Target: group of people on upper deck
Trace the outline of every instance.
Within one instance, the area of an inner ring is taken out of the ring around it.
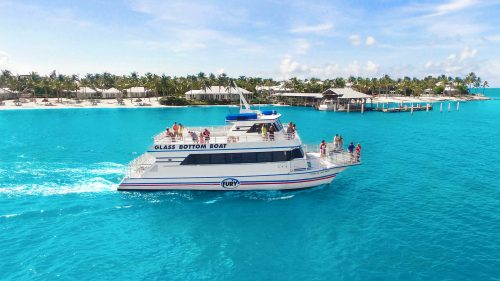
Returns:
[[[169,137],[174,141],[178,139],[181,140],[183,139],[184,127],[181,123],[174,122],[174,123],[172,126],[172,130],[169,130],[171,129],[167,127],[165,133],[167,137]]]
[[[172,130],[169,130],[171,129],[167,127],[165,133],[166,137],[169,137],[174,142],[178,140],[184,140],[183,136],[185,129],[185,127],[180,123],[175,122],[172,126]],[[190,131],[186,132],[191,136],[193,142],[195,143],[199,143],[203,144],[205,143],[209,143],[210,139],[210,132],[206,127],[203,132],[200,132],[199,136],[196,132]]]
[[[275,139],[275,135],[276,129],[274,125],[265,123],[261,125],[260,129],[260,133],[264,141],[265,140],[274,141]],[[295,138],[296,130],[296,126],[294,123],[290,122],[287,127],[286,130],[287,138],[289,139],[293,139]]]

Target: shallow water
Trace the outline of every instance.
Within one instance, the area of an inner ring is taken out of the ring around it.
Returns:
[[[485,101],[461,103],[459,112],[424,112],[387,114],[370,112],[364,114],[321,112],[308,108],[284,107],[275,108],[283,114],[283,121],[294,120],[305,143],[317,143],[323,139],[330,140],[335,133],[341,133],[347,141],[360,142],[363,146],[363,165],[354,167],[339,175],[331,185],[302,191],[244,192],[115,192],[116,187],[123,175],[126,163],[146,151],[153,135],[174,121],[195,126],[222,124],[225,114],[237,112],[236,108],[89,109],[0,111],[0,280],[92,279],[251,280],[364,280],[368,279],[457,280],[483,280],[500,278],[500,146],[500,100]],[[500,91],[489,90],[488,94],[500,97]]]

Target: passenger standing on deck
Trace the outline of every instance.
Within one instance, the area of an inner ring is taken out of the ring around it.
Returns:
[[[184,126],[180,123],[179,122],[178,134],[181,140],[183,140],[183,136]]]
[[[334,149],[334,150],[338,150],[339,148],[339,139],[338,134],[336,134],[333,139]]]
[[[267,124],[262,124],[261,131],[262,138],[265,140],[267,140],[267,129],[265,125]]]
[[[174,137],[177,137],[178,133],[179,127],[177,124],[177,122],[174,122],[174,124],[172,128],[173,128]]]
[[[269,128],[269,139],[272,141],[274,141],[275,138],[274,137],[275,129],[273,125],[271,124]]]
[[[339,137],[338,143],[339,147],[339,150],[343,151],[343,146],[344,140],[341,134]]]
[[[290,123],[288,124],[286,132],[288,136],[288,139],[291,139],[292,138],[293,130],[293,126],[292,122],[288,122]]]
[[[204,139],[205,137],[205,142],[208,143],[209,143],[210,139],[210,132],[209,130],[205,128],[204,132],[203,133]]]
[[[200,144],[204,144],[205,142],[205,137],[203,133],[201,131],[199,136]]]
[[[296,124],[292,123],[292,139],[295,139],[296,129]]]
[[[350,156],[351,161],[355,160],[354,159],[354,155],[353,154],[355,146],[354,145],[352,141],[348,147],[348,151]]]
[[[325,140],[322,140],[321,144],[320,145],[320,156],[322,157],[326,157],[326,145]]]
[[[359,162],[360,161],[361,145],[358,143],[355,150],[356,162]]]
[[[197,145],[198,141],[198,136],[195,132],[191,131],[188,131],[188,133],[191,137],[194,144],[195,142]]]

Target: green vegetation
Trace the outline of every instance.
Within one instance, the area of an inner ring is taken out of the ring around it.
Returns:
[[[196,101],[186,101],[183,94],[192,89],[205,89],[215,85],[228,86],[234,80],[238,86],[255,93],[253,103],[270,103],[269,96],[265,92],[259,93],[255,91],[256,86],[281,86],[294,92],[317,93],[332,87],[343,87],[349,84],[353,88],[361,92],[378,95],[396,95],[417,96],[425,93],[442,94],[451,87],[457,90],[446,94],[464,95],[470,93],[472,88],[483,88],[488,87],[488,82],[482,80],[473,73],[468,74],[465,78],[441,76],[437,77],[428,76],[422,79],[408,77],[393,79],[387,75],[377,78],[349,77],[347,80],[343,78],[336,78],[321,80],[316,78],[304,79],[293,78],[283,81],[277,81],[270,78],[246,77],[231,78],[224,74],[218,75],[201,73],[180,77],[147,73],[141,76],[136,72],[126,75],[114,75],[106,72],[104,73],[88,74],[84,76],[59,74],[55,71],[46,76],[42,76],[35,72],[25,75],[15,75],[6,69],[0,72],[0,87],[10,89],[21,94],[28,94],[32,97],[47,97],[68,98],[80,87],[107,89],[113,87],[121,91],[133,87],[142,86],[149,89],[148,97],[162,98],[161,103],[167,105],[206,104],[206,102]],[[229,101],[210,101],[211,104],[229,104]]]

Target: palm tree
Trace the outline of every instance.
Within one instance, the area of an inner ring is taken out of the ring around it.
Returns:
[[[483,89],[482,93],[484,96],[485,90],[486,89],[484,88],[489,87],[489,85],[488,81],[484,81],[482,85]]]

